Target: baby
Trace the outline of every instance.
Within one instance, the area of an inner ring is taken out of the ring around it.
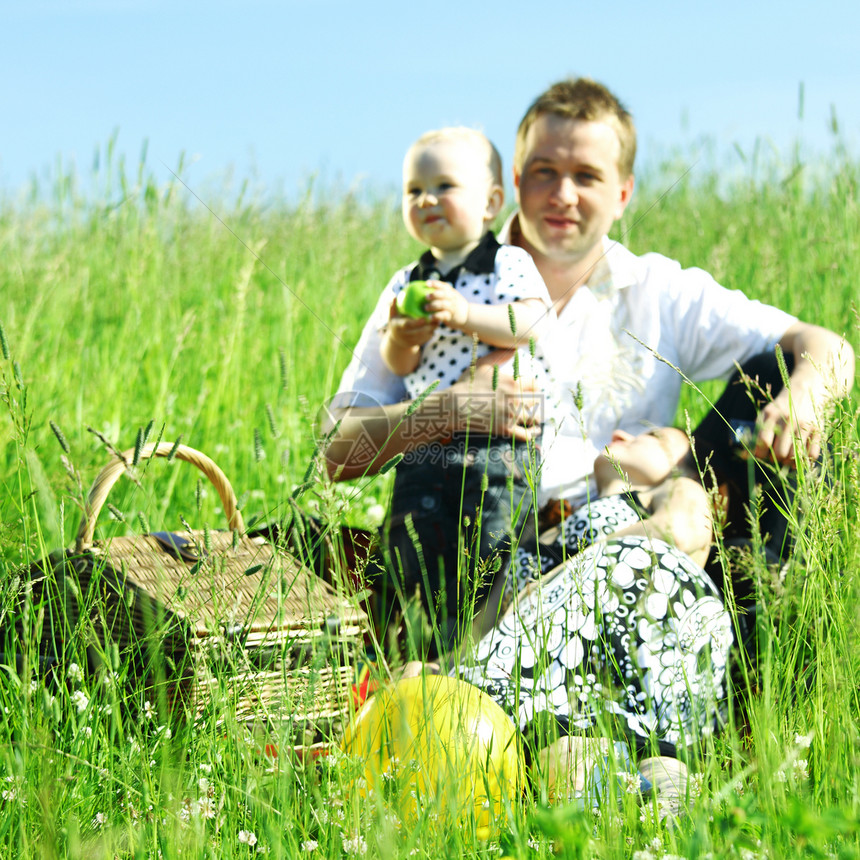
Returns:
[[[531,257],[521,249],[499,245],[490,229],[504,202],[500,156],[484,134],[467,128],[448,128],[426,133],[410,147],[404,160],[402,214],[409,233],[429,248],[418,261],[397,273],[388,286],[394,297],[380,347],[382,359],[393,372],[402,376],[410,398],[417,398],[435,380],[444,388],[455,383],[475,359],[497,348],[518,348],[519,377],[537,380],[539,390],[548,388],[547,364],[537,342],[540,330],[554,318],[551,300]],[[449,443],[418,446],[407,454],[397,470],[388,527],[389,566],[398,594],[409,597],[418,587],[426,610],[436,620],[445,648],[456,640],[456,629],[467,630],[475,605],[489,585],[485,574],[497,555],[505,556],[512,535],[528,518],[535,478],[535,452],[523,444],[515,448],[510,437],[472,435],[456,435]],[[414,319],[399,312],[396,297],[414,280],[427,280],[429,291],[422,307],[426,317]]]
[[[408,150],[403,167],[403,218],[410,235],[430,247],[417,263],[400,272],[410,281],[425,280],[432,289],[423,308],[428,317],[417,320],[400,314],[395,304],[381,344],[382,357],[392,371],[403,376],[411,398],[417,397],[432,381],[439,379],[443,387],[452,384],[472,362],[473,334],[479,340],[478,357],[489,352],[491,347],[511,348],[528,344],[530,338],[535,338],[551,304],[545,286],[529,255],[520,249],[499,246],[489,228],[504,204],[500,158],[496,149],[482,133],[468,128],[450,128],[426,133]],[[406,286],[402,279],[393,289],[397,293]]]

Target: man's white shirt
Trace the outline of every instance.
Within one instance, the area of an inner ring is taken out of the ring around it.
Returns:
[[[577,506],[595,489],[589,482],[595,457],[610,440],[617,427],[636,434],[651,427],[673,424],[684,379],[694,382],[727,378],[740,362],[773,348],[797,318],[718,284],[709,273],[697,268],[682,269],[678,262],[656,253],[637,256],[618,243],[604,237],[604,256],[585,285],[579,287],[560,313],[554,329],[545,331],[540,341],[562,390],[561,425],[543,433],[539,504],[550,498],[566,498]],[[384,295],[364,328],[332,406],[389,405],[407,398],[402,379],[385,367],[379,353],[379,333],[389,317]],[[508,239],[515,213],[499,236],[500,243]]]

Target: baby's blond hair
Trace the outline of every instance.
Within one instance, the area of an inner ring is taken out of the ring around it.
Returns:
[[[487,162],[493,183],[499,186],[503,186],[502,160],[497,148],[483,133],[475,129],[464,127],[454,126],[429,131],[424,133],[411,145],[407,153],[419,146],[439,141],[458,140],[480,147],[482,154],[486,154]]]

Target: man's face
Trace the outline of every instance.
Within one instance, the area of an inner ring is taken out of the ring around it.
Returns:
[[[618,167],[620,144],[615,130],[605,122],[568,119],[547,113],[537,118],[526,135],[521,171],[515,170],[514,179],[520,211],[519,221],[524,245],[539,264],[544,261],[555,264],[591,262],[589,258],[602,254],[600,242],[615,221],[621,217],[633,191],[633,177],[622,180]]]

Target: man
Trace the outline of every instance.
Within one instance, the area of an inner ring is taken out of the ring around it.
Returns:
[[[563,367],[567,379],[581,384],[582,410],[571,409],[575,426],[601,450],[617,426],[631,432],[674,421],[683,374],[695,381],[729,376],[735,365],[768,353],[771,360],[757,360],[756,370],[762,383],[779,392],[770,403],[760,397],[758,417],[743,386],[733,385],[696,432],[700,456],[713,452],[720,479],[734,484],[735,497],[744,496],[745,471],[725,451],[730,434],[727,422],[732,419],[757,419],[756,456],[792,464],[798,443],[813,459],[819,455],[819,411],[828,399],[851,389],[855,365],[851,348],[839,336],[720,287],[699,269],[682,270],[677,263],[654,253],[638,258],[604,237],[630,201],[634,185],[635,132],[630,114],[605,87],[586,79],[557,83],[533,103],[519,127],[513,172],[520,210],[511,223],[508,239],[530,251],[547,285],[564,331],[562,343],[575,344],[575,360]],[[573,489],[584,468],[562,444],[559,469],[554,470],[562,494]],[[773,347],[778,342],[792,368],[790,388],[782,387]],[[544,481],[551,470],[551,452],[545,465]],[[781,548],[783,535],[774,536]]]
[[[683,375],[694,381],[728,377],[736,365],[783,348],[791,382],[772,398],[760,397],[752,407],[758,430],[754,454],[790,464],[803,454],[818,457],[820,410],[828,400],[849,391],[854,377],[854,352],[840,336],[719,286],[708,274],[652,253],[638,258],[606,235],[630,201],[634,186],[635,129],[630,114],[604,86],[585,78],[554,84],[532,104],[518,128],[513,178],[519,207],[500,238],[529,250],[545,282],[560,320],[551,361],[568,397],[568,416],[554,438],[543,442],[541,496],[564,497],[576,504],[588,497],[590,467],[617,427],[636,434],[646,427],[673,423]],[[329,471],[334,478],[349,478],[377,470],[392,457],[470,426],[473,432],[486,432],[487,424],[520,440],[531,438],[534,402],[507,376],[492,390],[490,368],[480,368],[474,377],[416,403],[403,402],[399,384],[378,362],[378,330],[385,322],[382,307],[368,323],[332,406],[332,416],[341,421],[327,449]],[[749,399],[745,393],[722,401],[700,428],[709,448],[727,448],[729,436],[727,420],[746,416],[724,412]],[[762,380],[776,391],[782,387],[775,358],[768,362]]]

